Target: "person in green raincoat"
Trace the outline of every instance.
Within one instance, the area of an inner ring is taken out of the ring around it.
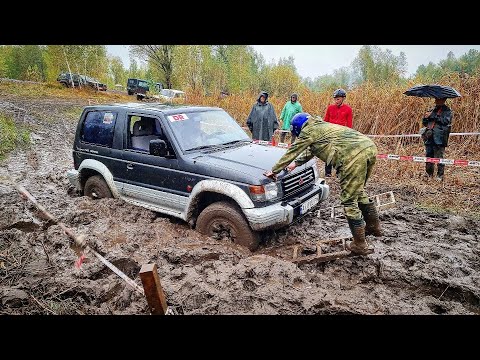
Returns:
[[[293,116],[299,113],[303,112],[302,107],[298,100],[298,94],[294,93],[290,96],[290,100],[286,102],[281,112],[279,119],[281,121],[283,121],[282,126],[282,130],[286,131],[290,131],[290,123]],[[284,143],[286,132],[282,132],[280,136],[280,142]],[[295,136],[292,135],[291,143],[295,142]]]

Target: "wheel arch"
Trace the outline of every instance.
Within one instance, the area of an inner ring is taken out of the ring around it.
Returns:
[[[203,180],[196,184],[192,191],[189,202],[187,204],[186,219],[192,227],[194,225],[199,214],[209,205],[218,201],[224,201],[229,202],[237,206],[245,216],[243,209],[246,208],[253,208],[254,204],[248,195],[236,185],[224,181],[216,180]]]
[[[95,175],[101,175],[107,184],[114,198],[119,198],[120,196],[117,188],[114,183],[113,176],[109,169],[102,163],[97,160],[91,159],[85,159],[81,164],[78,169],[79,175],[79,181],[82,191],[88,178]]]

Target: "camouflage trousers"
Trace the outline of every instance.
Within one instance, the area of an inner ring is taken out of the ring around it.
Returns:
[[[340,199],[345,211],[347,218],[358,220],[362,219],[362,213],[358,205],[359,203],[364,204],[369,204],[369,199],[364,189],[366,183],[371,174],[373,168],[376,161],[377,150],[376,146],[372,146],[365,149],[340,167],[339,175],[341,191]]]

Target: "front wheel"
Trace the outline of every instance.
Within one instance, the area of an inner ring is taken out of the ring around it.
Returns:
[[[95,175],[88,178],[85,184],[84,190],[84,194],[92,199],[109,198],[113,197],[109,187],[101,175]]]
[[[260,240],[259,234],[251,229],[247,221],[239,209],[234,205],[227,202],[216,202],[205,208],[198,217],[196,227],[199,232],[203,234],[219,240],[227,239],[247,248],[252,251],[257,250]]]

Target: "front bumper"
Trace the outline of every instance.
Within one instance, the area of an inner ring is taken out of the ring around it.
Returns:
[[[242,209],[252,229],[256,231],[279,228],[286,226],[293,222],[294,219],[300,216],[300,209],[301,205],[314,196],[319,194],[319,203],[328,198],[329,194],[329,187],[323,179],[318,179],[311,190],[301,196],[285,201],[276,203],[272,205],[260,208]]]
[[[80,191],[82,190],[81,188],[79,176],[79,172],[77,170],[73,169],[67,171],[67,177],[70,182],[74,187],[75,185],[76,190]]]

